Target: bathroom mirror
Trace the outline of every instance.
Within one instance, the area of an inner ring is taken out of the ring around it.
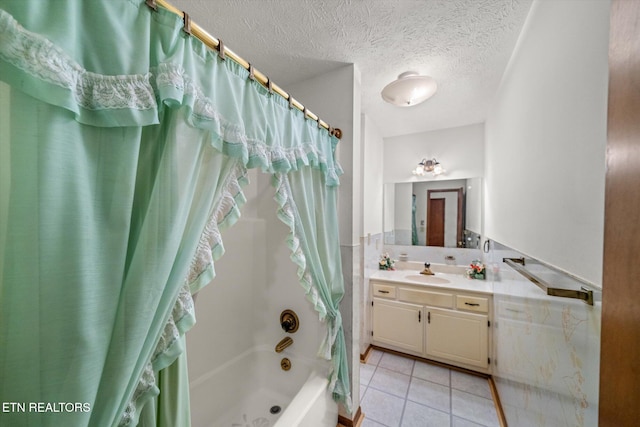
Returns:
[[[412,245],[469,248],[479,248],[482,219],[482,178],[475,177],[466,179],[418,181],[414,182],[390,183],[384,185],[384,210],[383,214],[384,234],[384,243],[388,245]]]

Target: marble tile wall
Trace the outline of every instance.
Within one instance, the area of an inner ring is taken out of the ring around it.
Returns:
[[[371,316],[371,293],[369,283],[369,278],[373,272],[377,270],[379,260],[384,248],[383,240],[384,236],[380,233],[361,238],[362,258],[361,270],[362,290],[360,312],[361,321],[360,336],[360,353],[363,354],[366,350],[371,342],[372,319]]]
[[[408,254],[408,261],[427,262],[441,264],[445,264],[462,265],[467,266],[474,260],[483,258],[481,249],[453,248],[418,246],[409,246],[385,245],[382,251],[389,253],[390,257],[397,260],[402,253]],[[447,260],[446,257],[453,257],[453,260]]]
[[[394,229],[396,230],[384,232],[384,240],[385,244],[396,245],[411,245],[412,234],[411,230]]]
[[[548,296],[542,290],[502,262],[502,257],[521,257],[520,253],[496,244],[488,259],[494,290],[493,375],[508,424],[520,427],[589,427],[598,425],[598,400],[601,304],[601,292],[594,286],[596,301],[592,307],[579,300]],[[560,287],[571,286],[572,277],[549,268],[543,273],[539,265],[531,265],[538,275],[544,274],[546,280]]]
[[[355,409],[360,405],[359,386],[359,369],[360,355],[358,351],[360,347],[360,335],[358,325],[362,323],[361,318],[361,308],[359,307],[362,289],[361,285],[360,246],[341,245],[340,247],[345,293],[339,307],[342,319],[346,345],[350,384],[352,393],[352,401]],[[339,409],[341,415],[350,419],[350,416],[341,405]]]
[[[397,229],[395,230],[384,232],[384,241],[385,245],[390,245],[411,246],[412,236],[411,230],[405,230]],[[479,234],[470,230],[464,230],[464,238],[466,241],[466,248],[471,249],[480,249],[482,242],[482,236]],[[424,245],[423,241],[422,245]]]

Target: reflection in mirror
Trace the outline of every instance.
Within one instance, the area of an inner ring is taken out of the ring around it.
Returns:
[[[469,248],[478,248],[480,244],[482,205],[482,178],[470,178],[468,179],[427,181],[384,184],[384,243],[388,245],[412,245]]]

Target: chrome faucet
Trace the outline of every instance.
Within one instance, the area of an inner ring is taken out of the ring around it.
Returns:
[[[425,262],[424,265],[424,270],[420,272],[420,274],[427,275],[434,275],[434,274],[430,269],[430,263]]]
[[[278,353],[282,352],[282,351],[288,347],[293,344],[293,339],[290,337],[284,337],[275,347],[275,351]]]

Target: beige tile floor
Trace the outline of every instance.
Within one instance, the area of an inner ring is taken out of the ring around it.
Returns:
[[[365,416],[362,427],[500,427],[488,380],[480,377],[375,349],[368,355],[367,364],[360,364],[361,409]]]

